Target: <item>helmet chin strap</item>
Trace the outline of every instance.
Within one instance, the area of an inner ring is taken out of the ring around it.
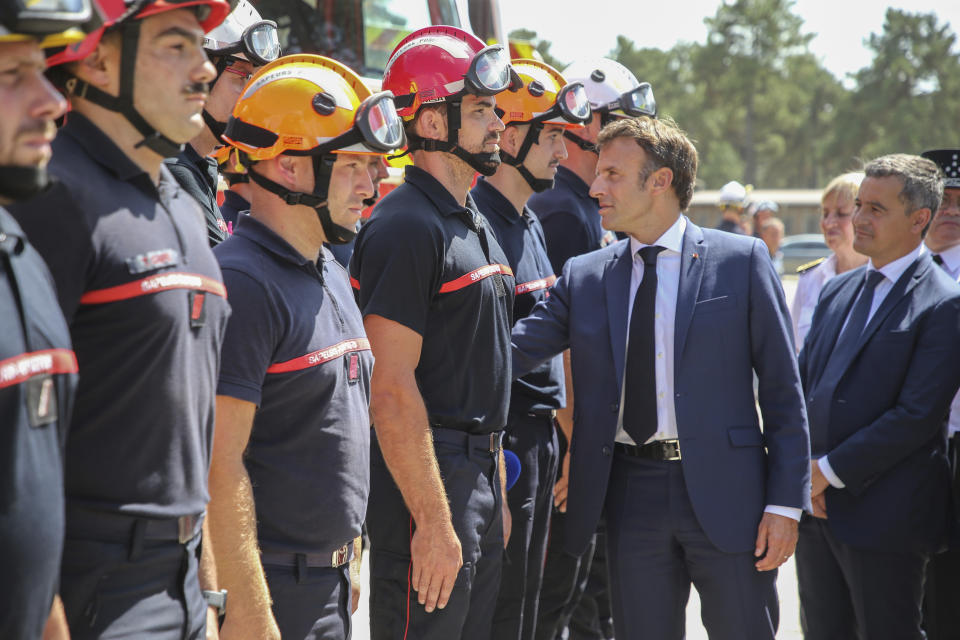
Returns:
[[[349,243],[357,234],[357,228],[349,229],[337,224],[333,221],[328,205],[328,194],[331,175],[336,158],[334,154],[322,154],[313,158],[315,185],[312,193],[299,192],[291,190],[269,179],[255,171],[252,165],[247,171],[250,181],[281,198],[290,206],[305,205],[315,209],[327,242],[336,245]]]
[[[184,145],[171,140],[149,124],[135,108],[133,99],[135,69],[140,31],[141,20],[133,19],[121,23],[122,42],[119,96],[113,96],[73,76],[68,76],[63,84],[69,94],[78,96],[111,111],[121,114],[145,138],[136,144],[135,149],[144,146],[163,157],[175,157],[181,153]]]
[[[225,132],[226,126],[226,122],[221,122],[217,120],[204,108],[202,112],[202,115],[204,122],[216,139],[218,144],[222,144],[222,137]]]
[[[531,122],[517,155],[513,156],[501,149],[500,156],[503,163],[515,167],[534,192],[539,193],[551,189],[554,185],[554,179],[536,178],[523,163],[527,156],[533,144],[539,144],[540,133],[543,128],[543,124],[539,122]]]
[[[489,153],[469,153],[459,145],[459,132],[461,124],[461,99],[447,99],[448,137],[447,141],[423,138],[415,134],[407,133],[407,153],[416,150],[421,150],[430,152],[439,151],[450,153],[461,159],[477,172],[488,177],[495,174],[501,163],[500,152],[496,151]],[[400,157],[405,154],[398,156],[391,156],[391,158]]]
[[[30,166],[0,166],[0,195],[15,202],[26,200],[43,192],[50,184],[50,178],[45,168]]]
[[[599,153],[597,146],[593,143],[586,140],[568,130],[564,131],[564,137],[575,144],[584,151],[590,152],[598,155]]]

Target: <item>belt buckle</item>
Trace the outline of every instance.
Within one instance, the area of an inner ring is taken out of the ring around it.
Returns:
[[[187,516],[182,516],[177,519],[178,529],[178,540],[180,544],[185,544],[191,540],[194,536],[198,516],[194,515],[185,515]]]
[[[335,568],[341,566],[347,562],[348,554],[348,544],[345,544],[332,552],[331,559],[331,566]]]
[[[679,440],[673,439],[675,440],[668,440],[662,441],[662,449],[664,456],[663,460],[670,461],[678,461],[682,459],[681,451],[679,445]]]

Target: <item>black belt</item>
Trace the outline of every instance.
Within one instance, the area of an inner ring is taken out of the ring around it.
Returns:
[[[614,448],[617,452],[634,457],[653,460],[664,461],[677,461],[681,460],[681,453],[678,439],[672,439],[670,440],[657,440],[640,446],[632,445],[616,442]]]
[[[330,552],[312,553],[278,552],[262,552],[261,557],[262,564],[267,565],[290,567],[304,566],[309,567],[336,568],[348,563],[353,557],[353,540]]]
[[[553,409],[540,409],[542,410],[524,411],[515,411],[511,410],[510,414],[524,417],[540,419],[547,419],[551,421],[555,420],[557,415],[557,410]]]
[[[188,515],[175,518],[148,518],[108,512],[103,512],[68,506],[66,511],[67,533],[68,538],[127,543],[132,539],[155,541],[175,541],[181,544],[185,544],[201,533],[203,514]]]
[[[502,443],[503,431],[495,431],[488,434],[470,434],[468,432],[431,425],[434,442],[435,441],[443,442],[449,444],[460,445],[467,449],[477,449],[494,453],[498,452],[502,447]]]

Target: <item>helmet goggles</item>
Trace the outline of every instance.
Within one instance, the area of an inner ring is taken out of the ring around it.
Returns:
[[[625,114],[630,117],[644,116],[655,117],[657,112],[656,103],[651,85],[647,82],[644,82],[635,88],[621,95],[618,100],[609,103],[598,108],[598,110],[609,112],[616,110],[620,110]]]
[[[573,124],[583,124],[590,120],[591,114],[591,106],[584,85],[580,82],[574,82],[566,85],[559,91],[554,105],[547,111],[534,119],[535,122],[549,122],[559,118]]]
[[[75,28],[83,26],[97,16],[89,0],[4,0],[0,5],[0,41],[5,40],[12,36],[21,37],[35,37],[45,41],[43,46],[60,46],[82,40],[85,34]],[[54,42],[46,38],[58,33],[63,36],[63,42]]]
[[[257,66],[263,66],[277,59],[280,55],[280,47],[277,24],[269,20],[263,20],[250,25],[244,30],[240,40],[234,43],[222,43],[209,38],[204,38],[204,47],[211,56],[230,56],[243,53],[247,60]]]
[[[484,96],[491,96],[513,87],[519,83],[519,79],[512,69],[508,52],[501,44],[485,47],[474,56],[464,77],[465,87],[472,94]]]

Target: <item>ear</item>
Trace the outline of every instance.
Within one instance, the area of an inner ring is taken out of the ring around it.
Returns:
[[[445,112],[445,108],[430,108],[422,109],[418,117],[415,129],[418,135],[426,139],[446,140],[447,136],[447,130]]]
[[[77,62],[73,72],[91,85],[115,94],[119,91],[120,55],[120,38],[115,34],[111,33],[104,36],[89,55],[85,58]]]
[[[298,178],[303,170],[299,161],[305,158],[284,155],[280,155],[273,158],[268,161],[276,173],[277,181],[287,188],[297,190],[297,186]]]
[[[500,147],[510,155],[516,156],[520,149],[528,129],[529,125],[508,125],[501,135]]]
[[[671,169],[667,167],[661,167],[653,172],[648,179],[651,183],[654,195],[664,193],[671,188],[673,179],[673,173]]]
[[[921,236],[932,219],[932,214],[930,208],[921,208],[910,214],[911,222],[911,232]]]

